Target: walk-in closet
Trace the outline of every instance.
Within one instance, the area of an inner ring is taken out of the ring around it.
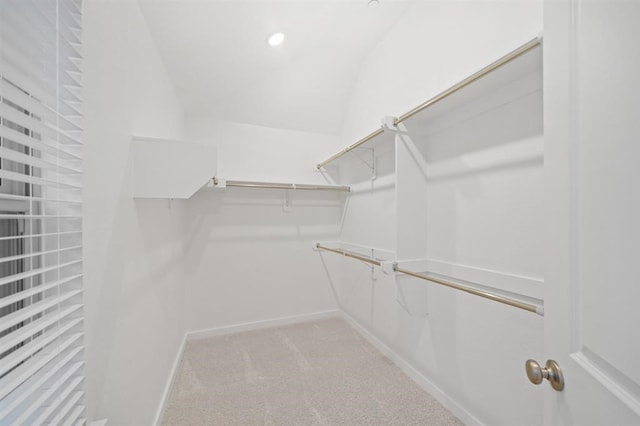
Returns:
[[[635,273],[640,227],[638,119],[640,4],[631,1],[539,0],[462,1],[384,0],[0,0],[0,425],[340,425],[634,425],[640,423],[640,373],[635,362],[640,342],[632,327],[640,321]]]

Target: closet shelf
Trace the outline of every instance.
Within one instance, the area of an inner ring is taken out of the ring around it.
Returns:
[[[426,121],[433,117],[463,106],[468,102],[480,97],[488,95],[506,85],[524,79],[533,73],[540,71],[542,66],[541,37],[536,37],[483,68],[397,118],[393,118],[391,123],[381,125],[381,127],[327,159],[317,164],[317,169],[321,170],[327,165],[343,156],[349,152],[383,135],[397,131],[396,126],[403,123],[409,127],[423,128]]]
[[[333,191],[350,192],[350,186],[328,185],[309,184],[287,183],[261,182],[251,181],[227,180],[216,177],[214,177],[211,181],[212,186],[216,188],[237,187],[268,189],[302,190],[326,190]]]
[[[133,136],[131,145],[133,162],[133,198],[188,199],[210,181],[212,176],[217,173],[217,151],[215,146],[205,145],[189,142],[137,136]]]
[[[317,242],[315,248],[320,251],[327,251],[364,262],[373,265],[378,266],[384,270],[390,270],[396,273],[400,273],[447,287],[517,308],[544,316],[544,307],[541,305],[532,304],[496,293],[441,278],[428,273],[415,272],[398,266],[398,261],[386,261],[374,258],[370,258],[345,250],[325,246]]]

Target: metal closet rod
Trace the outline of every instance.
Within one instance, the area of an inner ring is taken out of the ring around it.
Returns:
[[[302,190],[328,190],[350,192],[350,186],[324,185],[305,184],[285,183],[261,182],[248,181],[226,180],[225,186],[270,189],[279,189]],[[215,177],[211,180],[216,187],[219,183],[219,179]]]
[[[397,125],[453,94],[495,70],[528,52],[541,44],[542,38],[536,37],[487,66],[461,81],[404,114],[394,120],[394,125]],[[385,132],[382,127],[373,132],[347,147],[321,163],[317,164],[317,170],[321,168],[367,142]]]
[[[463,285],[429,275],[418,273],[401,268],[394,264],[394,271],[417,278],[425,280],[448,287],[491,300],[544,316],[544,311],[542,306],[531,304],[490,292]],[[344,250],[331,248],[322,245],[319,243],[316,244],[317,249],[331,252],[362,261],[371,264],[379,266],[382,265],[380,261],[355,254]]]

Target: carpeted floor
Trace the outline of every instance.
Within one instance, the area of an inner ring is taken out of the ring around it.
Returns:
[[[365,340],[342,319],[335,318],[187,342],[163,419],[163,425],[436,425],[458,425],[463,424]]]

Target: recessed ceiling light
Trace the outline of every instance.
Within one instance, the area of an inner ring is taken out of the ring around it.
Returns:
[[[379,4],[379,0],[369,0],[368,2],[368,6],[374,8],[379,7],[380,3]]]
[[[280,45],[283,41],[285,37],[283,33],[278,32],[269,36],[268,40],[268,44],[271,46],[276,46]]]

